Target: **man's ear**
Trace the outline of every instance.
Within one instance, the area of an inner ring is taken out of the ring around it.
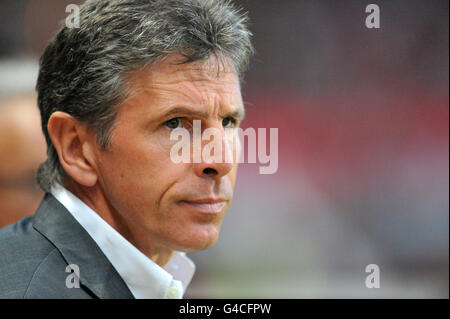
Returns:
[[[64,112],[58,111],[51,114],[48,123],[48,132],[54,146],[58,154],[60,163],[68,175],[78,183],[84,186],[90,187],[96,184],[98,177],[95,163],[94,150],[95,136],[83,125],[70,115]]]

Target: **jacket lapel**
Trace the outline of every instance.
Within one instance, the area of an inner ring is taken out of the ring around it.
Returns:
[[[134,298],[132,294],[123,280],[95,242],[85,230],[74,218],[60,202],[49,193],[47,193],[33,218],[33,227],[50,241],[60,252],[63,256],[67,264],[74,264],[80,267],[80,283],[86,287],[99,298],[103,299],[114,298]]]

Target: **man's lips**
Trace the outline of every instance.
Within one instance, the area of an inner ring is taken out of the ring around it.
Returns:
[[[227,205],[227,201],[223,199],[199,199],[195,200],[184,200],[180,201],[181,206],[185,205],[188,207],[195,209],[195,210],[203,213],[216,214],[222,212],[223,210],[226,206]]]

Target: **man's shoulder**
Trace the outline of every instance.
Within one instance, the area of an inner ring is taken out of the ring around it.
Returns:
[[[52,194],[46,193],[36,213],[0,230],[0,298],[127,298],[133,297],[126,284],[89,234],[64,206],[63,206]]]
[[[0,229],[0,257],[0,265],[1,269],[8,265],[17,263],[21,263],[24,265],[29,265],[36,261],[40,260],[47,255],[55,248],[45,237],[33,228],[33,216],[28,216],[15,223]]]
[[[0,229],[0,298],[16,298],[39,297],[34,295],[35,287],[45,288],[44,282],[52,281],[52,278],[61,277],[65,270],[66,265],[63,258],[54,245],[41,234],[32,227],[33,217],[29,216],[15,223]],[[42,295],[46,294],[41,290]]]

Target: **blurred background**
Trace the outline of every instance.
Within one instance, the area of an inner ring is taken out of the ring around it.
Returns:
[[[224,221],[220,238],[214,248],[189,255],[198,267],[185,298],[449,298],[449,4],[448,0],[414,1],[376,1],[380,9],[380,29],[368,29],[365,25],[367,1],[351,1],[302,0],[294,1],[245,0],[236,2],[249,12],[257,52],[244,82],[244,93],[248,112],[242,128],[279,128],[279,166],[275,175],[259,175],[259,164],[241,164],[233,204]],[[73,0],[0,0],[0,223],[7,223],[24,215],[33,213],[42,196],[32,183],[32,173],[45,156],[45,146],[39,132],[39,117],[35,112],[33,90],[37,69],[35,63],[66,13],[66,4],[82,2]],[[380,269],[380,289],[368,289],[365,285],[367,264],[377,264]],[[12,120],[18,109],[30,116],[26,125],[17,124]],[[24,138],[24,150],[12,149],[8,140]],[[29,193],[13,208],[6,203],[16,196]]]

